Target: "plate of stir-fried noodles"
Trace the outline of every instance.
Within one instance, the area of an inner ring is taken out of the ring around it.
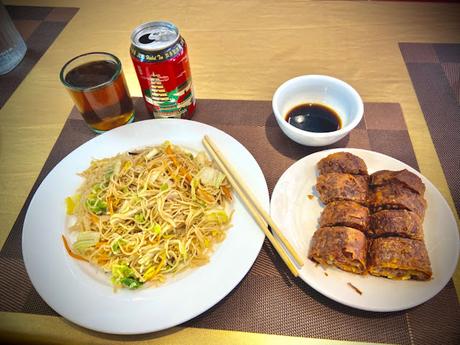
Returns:
[[[27,271],[35,288],[43,299],[58,313],[71,321],[84,327],[103,332],[121,334],[136,334],[157,331],[180,324],[204,312],[226,296],[241,280],[255,261],[265,237],[234,192],[226,177],[208,155],[202,144],[203,135],[210,136],[245,180],[264,207],[268,209],[269,198],[266,182],[260,167],[246,148],[229,135],[211,126],[187,120],[164,119],[143,121],[118,128],[92,139],[69,154],[52,170],[37,189],[26,214],[23,231],[23,254]]]

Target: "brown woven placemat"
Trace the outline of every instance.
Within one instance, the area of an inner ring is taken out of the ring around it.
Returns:
[[[191,327],[210,328],[295,336],[402,344],[456,344],[459,339],[460,310],[452,281],[434,298],[422,305],[407,311],[391,313],[376,313],[360,311],[339,304],[321,295],[302,281],[291,276],[270,245],[266,242],[253,267],[240,284],[222,301],[206,312],[184,325]],[[279,177],[292,163],[308,154],[325,148],[308,148],[297,144],[286,138],[275,122],[269,101],[199,100],[194,120],[212,125],[227,132],[247,147],[259,163],[264,173],[271,193]],[[21,250],[21,237],[23,220],[30,199],[39,184],[50,170],[70,151],[95,136],[86,126],[75,109],[70,115],[39,176],[0,254],[0,311],[12,311],[48,315],[56,315],[38,295],[32,286],[25,271]],[[368,149],[388,154],[416,168],[417,164],[399,104],[391,103],[366,103],[364,120],[350,135],[331,147],[352,147]],[[145,110],[142,100],[136,99],[136,121],[149,118]]]
[[[1,108],[34,66],[77,12],[79,8],[65,7],[49,7],[27,6],[5,6],[17,29],[23,38],[27,46],[27,51],[25,56],[18,66],[10,72],[5,75],[0,76],[0,108]]]
[[[460,43],[400,43],[399,46],[410,76],[433,141],[436,151],[441,163],[458,214],[460,214],[460,181],[458,177],[460,173],[460,54]]]

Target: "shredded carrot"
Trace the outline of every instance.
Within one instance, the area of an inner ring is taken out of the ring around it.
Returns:
[[[166,257],[167,256],[163,255],[160,263],[158,267],[156,268],[155,273],[154,275],[158,274],[163,266],[164,266],[166,261]]]
[[[109,214],[113,214],[113,210],[112,199],[110,196],[108,199],[107,197],[107,203]]]
[[[232,200],[232,195],[229,188],[225,186],[221,186],[221,189],[226,199],[230,201]]]
[[[100,241],[96,243],[95,247],[98,248],[102,246],[103,245],[107,244],[107,241]]]
[[[97,259],[99,260],[97,260],[99,264],[102,264],[110,260],[110,258],[108,256],[104,255],[102,255],[102,256]]]
[[[97,223],[99,222],[99,218],[95,215],[92,213],[90,213],[90,217],[93,223]]]
[[[168,166],[167,169],[170,175],[174,180],[177,183],[179,183],[179,178],[175,173],[172,168]]]
[[[152,280],[152,278],[156,276],[160,271],[163,267],[165,265],[166,259],[165,255],[163,255],[159,264],[157,267],[158,268],[153,269],[153,266],[149,268],[146,272],[143,277],[146,281]]]
[[[115,208],[120,206],[121,199],[115,198],[112,203],[112,207]]]
[[[88,260],[79,255],[72,252],[70,248],[64,235],[61,235],[64,243],[65,248],[69,255],[74,258],[78,260],[80,260],[88,262]]]
[[[191,175],[187,172],[185,168],[181,167],[179,169],[180,173],[184,175],[186,180],[187,180],[187,182],[191,183],[192,179]]]
[[[197,192],[197,194],[200,198],[209,202],[212,203],[215,201],[214,197],[209,193],[206,191],[202,189],[198,189]]]
[[[170,146],[168,146],[165,148],[165,152],[166,152],[168,156],[177,168],[179,168],[179,173],[184,176],[188,183],[189,182],[190,183],[192,179],[191,175],[187,172],[187,171],[177,160],[175,155]]]
[[[178,165],[178,163],[173,151],[169,145],[165,148],[165,151],[170,159],[171,159],[176,166]]]

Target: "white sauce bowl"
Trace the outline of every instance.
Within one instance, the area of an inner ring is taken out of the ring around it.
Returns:
[[[344,137],[354,128],[358,125],[362,118],[364,109],[362,99],[355,89],[343,81],[329,76],[317,75],[304,75],[289,80],[283,83],[276,91],[273,97],[272,104],[274,114],[278,124],[284,133],[291,139],[300,144],[308,146],[325,146],[336,142]],[[287,122],[286,117],[288,113],[295,107],[307,103],[315,103],[325,105],[335,110],[341,119],[342,125],[340,129],[332,132],[319,133],[306,131],[295,127]]]

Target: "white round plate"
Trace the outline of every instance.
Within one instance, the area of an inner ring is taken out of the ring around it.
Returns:
[[[432,183],[414,169],[395,159],[380,153],[358,149],[332,149],[311,154],[298,161],[286,170],[277,183],[271,198],[271,215],[289,241],[306,261],[299,273],[300,278],[323,295],[343,304],[363,310],[382,312],[403,310],[421,304],[436,295],[448,282],[456,268],[459,251],[459,237],[455,219],[446,201]],[[315,188],[317,177],[316,165],[319,160],[334,152],[347,151],[360,157],[366,162],[369,173],[379,170],[397,170],[406,169],[418,175],[426,186],[425,198],[428,203],[424,224],[425,241],[431,262],[433,273],[433,279],[429,281],[398,281],[366,275],[362,276],[345,272],[329,266],[326,270],[306,258],[312,236],[318,228],[318,221],[323,208]],[[361,291],[361,295],[346,283],[350,283]]]
[[[92,160],[111,156],[140,147],[161,144],[166,140],[196,152],[205,150],[201,143],[204,135],[209,135],[227,158],[250,186],[263,207],[269,209],[269,193],[264,176],[259,166],[247,149],[229,135],[211,126],[188,120],[167,119],[142,121],[114,129],[87,142],[69,154],[51,171],[38,188],[30,204],[24,221],[22,247],[26,269],[35,288],[43,299],[59,314],[78,325],[101,332],[117,334],[137,334],[162,330],[182,323],[204,312],[225,297],[242,279],[255,261],[263,243],[264,235],[235,194],[233,227],[229,229],[225,240],[217,246],[208,264],[184,272],[168,280],[158,287],[147,287],[132,291],[123,288],[114,293],[109,277],[98,274],[99,270],[87,263],[72,259],[65,250],[61,235],[67,231],[66,220],[65,197],[73,195],[83,180],[76,174],[86,169]]]

